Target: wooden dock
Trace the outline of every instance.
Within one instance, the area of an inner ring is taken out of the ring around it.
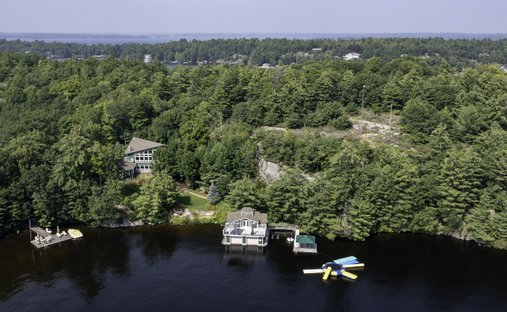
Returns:
[[[30,241],[32,245],[33,245],[38,248],[41,248],[49,246],[73,239],[69,234],[63,235],[50,234],[43,229],[39,227],[31,227],[30,230],[36,234],[36,237],[40,237],[34,239]]]

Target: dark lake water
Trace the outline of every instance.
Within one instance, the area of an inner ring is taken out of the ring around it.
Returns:
[[[275,311],[507,311],[507,252],[483,247],[450,238],[419,235],[379,235],[364,243],[318,240],[320,253],[315,255],[294,255],[286,241],[272,239],[264,252],[235,250],[227,251],[221,244],[221,226],[189,226],[183,227],[159,226],[127,229],[102,230],[83,228],[84,238],[41,250],[31,249],[26,232],[0,240],[0,311]],[[302,275],[302,268],[319,268],[324,261],[353,254],[366,263],[366,270],[355,272],[359,277],[355,282],[339,279],[323,282],[320,275]]]

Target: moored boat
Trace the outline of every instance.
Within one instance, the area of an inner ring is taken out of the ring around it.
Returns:
[[[79,230],[75,229],[70,229],[69,228],[68,233],[73,239],[75,239],[83,237],[83,235]]]

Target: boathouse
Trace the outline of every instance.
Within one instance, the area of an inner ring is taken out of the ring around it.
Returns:
[[[294,242],[293,251],[296,253],[317,253],[317,246],[315,236],[311,235],[303,235],[299,234],[299,230],[296,230],[296,232]]]
[[[227,219],[223,229],[223,236],[222,245],[228,245],[252,246],[265,247],[268,243],[268,239],[267,214],[259,212],[252,208],[246,207],[236,212],[228,212]]]
[[[158,148],[165,146],[164,144],[159,143],[135,137],[133,137],[127,147],[125,151],[124,166],[123,166],[125,173],[126,177],[132,177],[138,173],[151,173],[153,161],[154,154]]]

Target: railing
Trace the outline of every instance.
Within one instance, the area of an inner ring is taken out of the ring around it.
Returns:
[[[270,231],[271,230],[281,230],[292,231],[296,231],[298,228],[298,226],[293,224],[273,224],[269,226]]]

